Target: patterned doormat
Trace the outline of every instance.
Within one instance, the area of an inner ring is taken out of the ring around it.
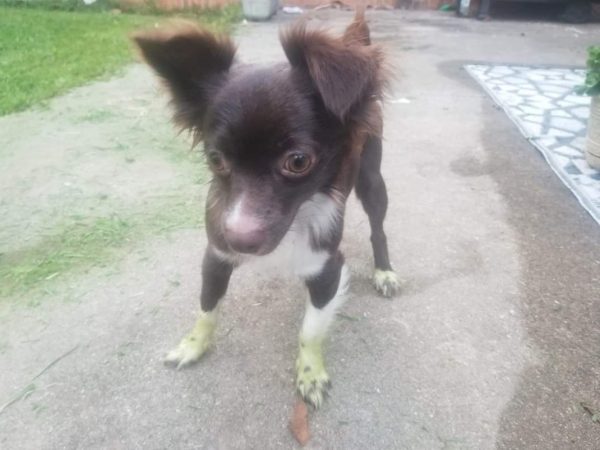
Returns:
[[[600,224],[600,171],[594,170],[586,162],[583,155],[590,101],[589,97],[579,96],[573,92],[574,87],[582,83],[584,78],[584,71],[576,69],[549,69],[518,66],[474,65],[466,65],[466,69],[504,110],[528,140],[542,153],[549,165],[596,221]]]

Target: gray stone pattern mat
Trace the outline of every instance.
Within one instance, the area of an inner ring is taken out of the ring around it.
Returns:
[[[585,161],[584,152],[590,97],[576,95],[573,89],[584,81],[584,69],[539,68],[505,65],[466,65],[466,69],[504,110],[525,136],[543,155],[548,163],[559,177],[570,189],[595,220],[600,224],[600,171],[591,168]]]

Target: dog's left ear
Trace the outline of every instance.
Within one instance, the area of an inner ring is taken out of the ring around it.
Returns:
[[[336,39],[321,31],[313,31],[307,30],[305,24],[301,23],[281,33],[280,39],[285,53],[292,67],[305,71],[311,79],[322,99],[325,108],[343,122],[354,106],[371,97],[380,94],[381,88],[381,73],[382,55],[377,47],[368,46],[359,40],[353,41],[347,38]]]
[[[185,22],[181,22],[176,25],[165,29],[142,31],[132,37],[146,61],[165,81],[171,92],[175,109],[175,121],[185,128],[196,128],[200,127],[210,101],[232,65],[235,53],[235,46],[228,37],[216,35],[193,24]]]

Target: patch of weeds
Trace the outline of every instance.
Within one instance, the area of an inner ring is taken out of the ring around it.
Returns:
[[[40,306],[41,304],[41,298],[37,297],[32,297],[34,298],[31,298],[27,301],[26,306],[30,308],[36,308]]]
[[[22,400],[26,399],[34,393],[36,389],[36,385],[33,383],[31,383],[28,385],[19,392],[10,400],[0,406],[0,414],[2,414],[7,408],[16,403]]]
[[[87,221],[83,220],[65,224],[58,227],[37,245],[0,255],[0,298],[22,297],[33,291],[48,292],[54,282],[73,272],[82,272],[91,268],[110,265],[118,254],[117,250],[125,248],[133,243],[153,234],[160,234],[184,228],[198,228],[202,222],[202,210],[193,205],[183,202],[169,202],[167,198],[165,203],[161,202],[153,212],[131,213],[127,215],[94,218]],[[42,300],[36,295],[29,295],[27,301],[30,306],[36,306]]]
[[[181,284],[179,280],[175,279],[169,279],[167,288],[164,291],[162,295],[162,300],[165,300],[169,298],[173,292],[177,290],[180,286]]]
[[[114,146],[111,148],[110,149],[118,151],[124,151],[129,150],[131,146],[128,144],[120,141],[116,141]]]
[[[115,113],[109,110],[97,109],[98,110],[93,110],[82,116],[77,119],[78,122],[90,122],[95,123],[102,122],[111,118],[115,117]]]
[[[195,182],[199,178],[206,182],[209,174],[204,153],[201,149],[197,148],[192,149],[184,149],[178,152],[180,155],[173,155],[173,163],[176,163],[178,157],[180,160],[180,164],[182,163],[186,164],[193,169],[196,176],[194,176],[192,181]]]
[[[360,318],[355,316],[350,315],[340,312],[339,312],[335,314],[338,318],[353,322],[361,321],[360,320]]]
[[[126,342],[128,343],[121,344],[118,349],[116,353],[117,357],[121,358],[126,356],[128,352],[130,352],[135,344],[134,342]]]
[[[174,138],[166,139],[163,130],[154,137],[152,148],[167,156],[167,158],[170,162],[178,164],[183,163],[189,163],[193,165],[201,165],[205,162],[203,148],[201,143],[192,148],[191,144],[175,137],[175,132],[169,128],[167,132]]]
[[[65,227],[59,232],[50,236],[37,245],[33,247],[2,255],[0,261],[0,279],[2,283],[0,290],[0,296],[8,296],[20,291],[27,291],[33,286],[53,280],[76,266],[86,265],[103,257],[110,249],[123,243],[132,229],[131,223],[117,217],[95,219],[92,223],[78,222]]]
[[[47,409],[47,406],[39,403],[32,403],[32,411],[36,413],[36,416],[38,416],[44,411]]]
[[[583,410],[586,413],[590,416],[591,420],[595,423],[600,424],[600,410],[597,409],[593,407],[585,402],[579,402],[580,406]]]

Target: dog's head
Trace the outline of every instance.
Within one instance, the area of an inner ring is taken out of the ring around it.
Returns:
[[[190,25],[181,25],[168,30],[144,32],[134,37],[145,59],[165,81],[172,95],[176,122],[203,140],[207,161],[214,175],[207,207],[208,233],[234,251],[243,253],[266,254],[274,249],[288,230],[301,204],[317,192],[348,194],[338,184],[352,185],[353,172],[344,161],[352,157],[352,141],[362,132],[373,132],[378,118],[372,107],[381,90],[380,68],[381,57],[377,48],[368,45],[368,29],[355,22],[342,38],[334,38],[322,32],[308,31],[302,23],[281,34],[281,42],[289,63],[262,68],[234,64],[235,47],[230,40]]]

